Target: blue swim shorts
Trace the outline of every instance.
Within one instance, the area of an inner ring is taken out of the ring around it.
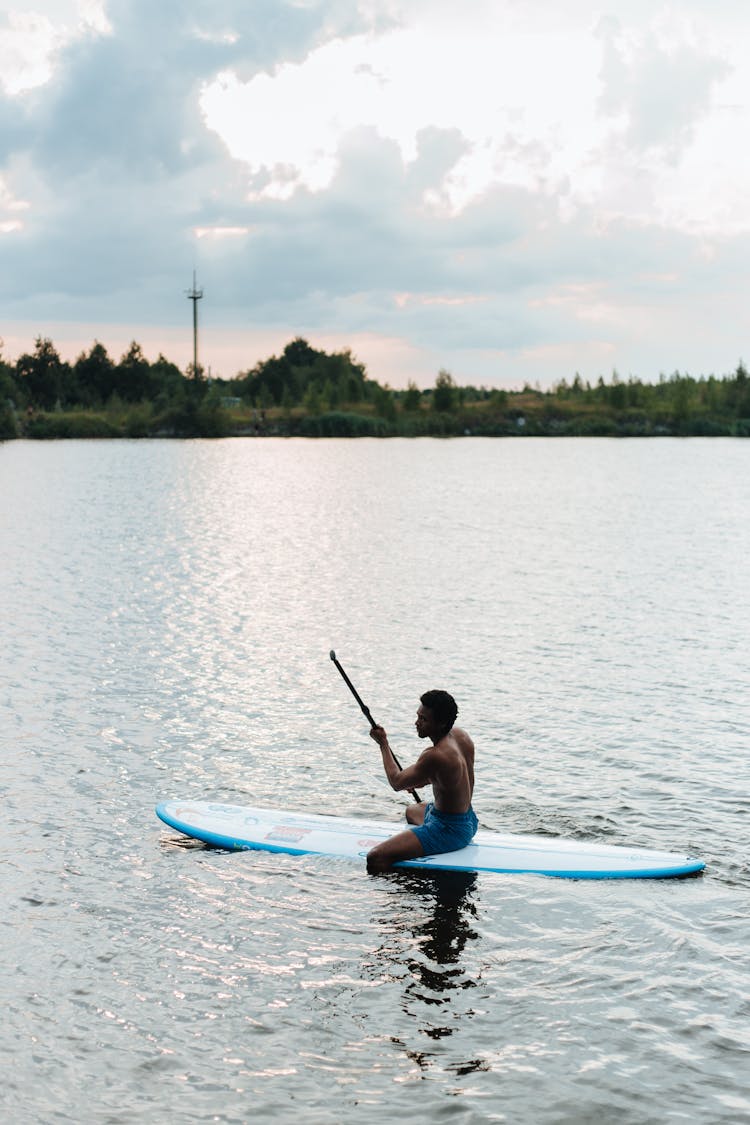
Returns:
[[[425,855],[440,854],[457,850],[467,845],[476,833],[478,825],[477,818],[471,806],[464,814],[448,814],[435,809],[431,801],[426,807],[424,821],[421,826],[410,826],[420,841]]]

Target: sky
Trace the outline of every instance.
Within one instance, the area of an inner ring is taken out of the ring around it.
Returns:
[[[562,0],[144,0],[2,0],[0,7],[0,335],[7,360],[33,349],[36,336],[50,337],[68,360],[100,341],[117,359],[135,339],[152,360],[161,352],[184,369],[192,359],[192,280],[198,278],[199,362],[227,379],[276,353],[298,334],[325,351],[349,348],[381,384],[431,386],[441,368],[462,384],[512,388],[618,375],[654,381],[675,371],[723,375],[750,358],[750,10],[742,0],[629,0],[628,5]]]

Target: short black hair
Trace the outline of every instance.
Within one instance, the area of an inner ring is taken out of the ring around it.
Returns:
[[[453,727],[458,714],[458,708],[456,702],[448,692],[438,689],[426,691],[420,698],[420,702],[429,709],[435,719],[444,728],[446,733]]]

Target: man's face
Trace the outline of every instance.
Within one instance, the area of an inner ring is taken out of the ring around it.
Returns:
[[[419,738],[425,738],[430,737],[434,729],[434,719],[430,709],[420,703],[417,713],[415,725],[417,734]]]

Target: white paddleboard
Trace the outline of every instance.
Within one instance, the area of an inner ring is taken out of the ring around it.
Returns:
[[[157,806],[156,815],[165,823],[187,836],[227,849],[338,856],[363,861],[370,848],[405,828],[402,824],[189,800],[164,801]],[[580,879],[631,878],[664,878],[691,875],[702,871],[705,864],[697,858],[666,852],[550,837],[516,835],[479,830],[469,845],[457,851],[400,862],[397,867],[471,872],[532,873]]]

